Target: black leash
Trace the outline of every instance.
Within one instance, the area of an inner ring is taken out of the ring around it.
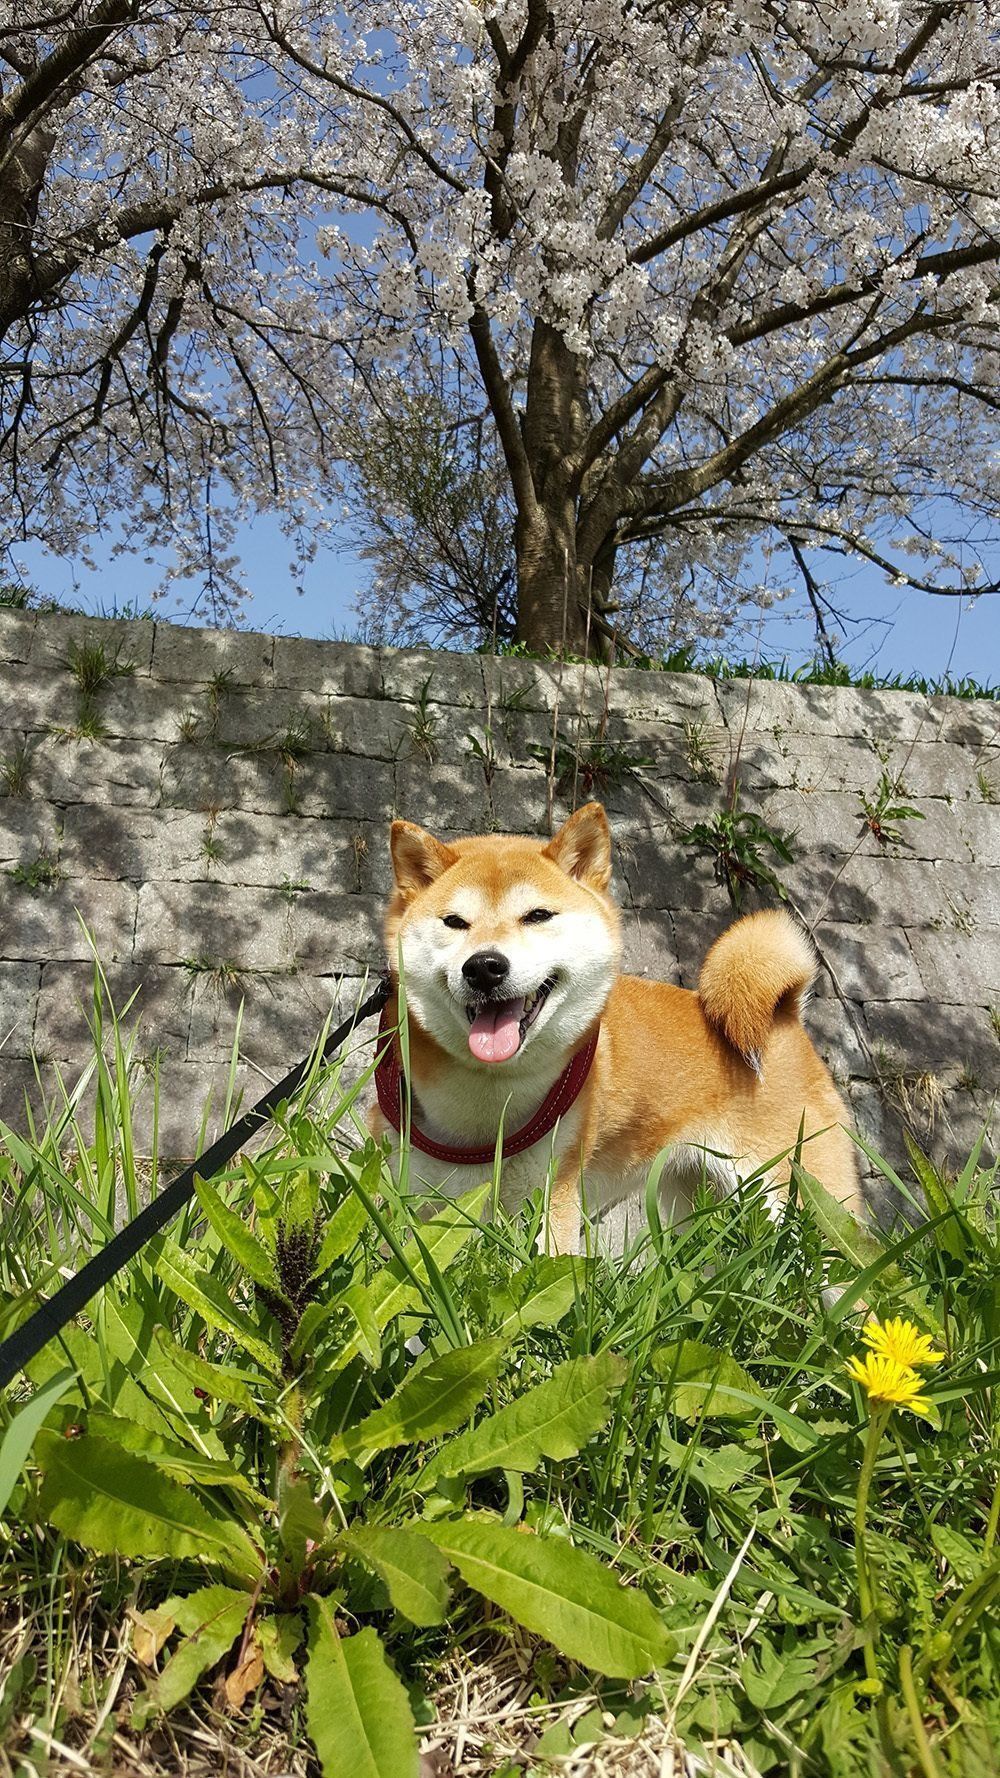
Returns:
[[[142,1247],[174,1217],[193,1194],[195,1175],[208,1180],[230,1161],[253,1133],[268,1121],[276,1105],[292,1096],[305,1078],[314,1059],[310,1053],[198,1157],[44,1303],[0,1345],[0,1388],[4,1388],[38,1353]],[[392,988],[386,977],[363,1005],[330,1035],[323,1048],[321,1061],[327,1062],[355,1027],[383,1010]]]

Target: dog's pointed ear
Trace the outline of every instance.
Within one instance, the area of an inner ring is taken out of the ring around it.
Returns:
[[[415,824],[400,819],[391,824],[390,847],[394,877],[397,888],[406,896],[412,896],[427,887],[457,860],[457,854],[427,831]]]
[[[582,806],[564,824],[543,850],[543,856],[548,857],[571,877],[600,892],[607,891],[612,871],[610,830],[603,805],[595,801]]]

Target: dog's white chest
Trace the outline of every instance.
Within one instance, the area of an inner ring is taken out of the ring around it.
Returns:
[[[574,1106],[554,1129],[529,1148],[502,1161],[500,1175],[500,1199],[506,1209],[513,1210],[533,1191],[545,1188],[579,1145],[580,1117]],[[457,1164],[427,1154],[411,1143],[408,1170],[408,1187],[415,1193],[440,1193],[452,1198],[458,1197],[493,1178],[493,1160],[467,1164]],[[391,1131],[392,1141],[392,1161],[394,1177],[398,1178],[399,1138]]]

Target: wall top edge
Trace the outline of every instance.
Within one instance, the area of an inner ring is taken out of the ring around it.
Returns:
[[[485,695],[489,673],[500,673],[509,681],[579,690],[583,683],[596,690],[610,671],[597,665],[571,665],[426,648],[394,648],[269,632],[182,625],[158,618],[126,619],[95,616],[84,612],[50,613],[0,607],[0,663],[54,667],[66,662],[72,644],[99,643],[132,659],[137,673],[158,677],[160,664],[170,652],[175,663],[168,677],[209,678],[233,662],[235,683],[272,683],[278,661],[342,662],[352,657],[370,667],[380,662],[386,681],[383,697],[398,695],[394,683],[399,667],[439,669],[443,677],[482,670]],[[750,684],[778,696],[790,696],[819,707],[848,697],[882,711],[921,704],[929,709],[992,712],[1000,724],[1000,705],[995,701],[903,690],[797,684],[789,680],[712,679],[704,675],[643,668],[611,668],[611,682],[618,688],[686,687],[710,696],[713,686],[731,700]],[[242,669],[247,661],[253,665],[246,675]]]

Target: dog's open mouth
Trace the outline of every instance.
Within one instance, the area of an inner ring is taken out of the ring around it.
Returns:
[[[480,1062],[493,1063],[507,1061],[518,1051],[529,1029],[537,1018],[556,981],[556,976],[552,975],[544,980],[537,989],[528,995],[506,1000],[488,1001],[480,1000],[465,1007],[470,1026],[468,1042],[471,1053]]]

